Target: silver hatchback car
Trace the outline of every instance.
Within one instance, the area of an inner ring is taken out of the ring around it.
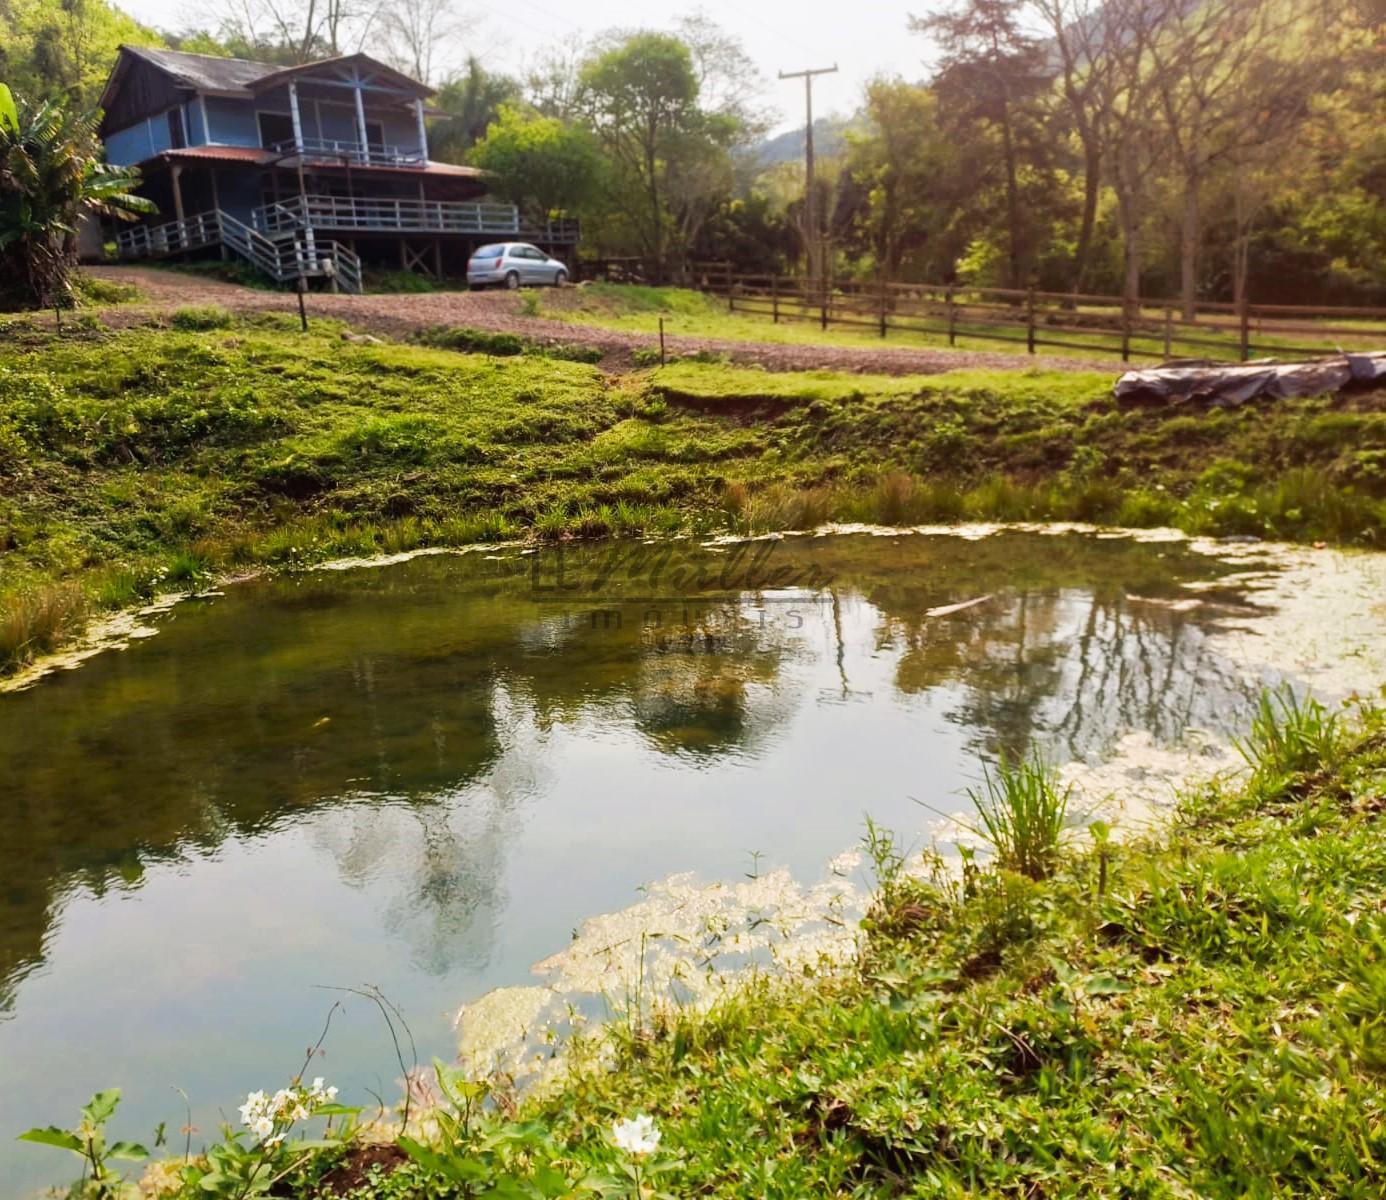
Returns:
[[[568,281],[569,273],[564,263],[547,255],[536,247],[525,243],[501,243],[483,246],[475,251],[468,262],[467,283],[473,287],[499,285],[513,290],[525,284],[560,286]]]

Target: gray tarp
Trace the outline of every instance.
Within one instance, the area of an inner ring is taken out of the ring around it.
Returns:
[[[1331,394],[1352,387],[1386,386],[1386,352],[1341,354],[1309,362],[1282,364],[1269,360],[1233,365],[1204,362],[1183,362],[1165,367],[1127,372],[1119,378],[1113,390],[1118,401],[1136,403],[1200,400],[1220,405],[1240,404],[1261,396],[1274,399]]]

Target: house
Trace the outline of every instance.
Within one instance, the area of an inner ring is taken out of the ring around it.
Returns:
[[[170,50],[122,46],[102,97],[101,136],[111,163],[141,167],[141,193],[157,204],[160,214],[119,230],[115,242],[123,259],[219,254],[244,259],[282,283],[316,277],[358,291],[362,263],[430,274],[462,273],[468,255],[480,242],[508,238],[534,242],[556,254],[572,248],[578,233],[576,222],[561,219],[528,229],[514,206],[487,201],[485,175],[475,168],[429,161],[426,122],[429,87],[362,53],[288,67]]]

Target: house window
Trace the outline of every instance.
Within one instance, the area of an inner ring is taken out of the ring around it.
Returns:
[[[187,143],[184,124],[183,112],[181,108],[173,108],[168,111],[167,116],[170,144],[171,149],[180,149],[186,147]]]
[[[290,115],[265,112],[258,112],[258,120],[261,145],[267,148],[273,148],[281,144],[294,142],[293,120]]]
[[[365,126],[367,135],[368,146],[374,148],[383,147],[384,140],[383,124],[379,122],[367,121]]]

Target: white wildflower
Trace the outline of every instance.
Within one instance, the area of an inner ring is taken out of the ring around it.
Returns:
[[[613,1141],[617,1147],[634,1156],[638,1157],[653,1153],[659,1145],[661,1134],[654,1126],[654,1119],[647,1115],[639,1115],[635,1118],[615,1123],[612,1130]]]
[[[252,1131],[259,1137],[264,1138],[268,1136],[273,1132],[274,1126],[272,1119],[268,1115],[263,1115],[256,1118],[251,1124]]]

